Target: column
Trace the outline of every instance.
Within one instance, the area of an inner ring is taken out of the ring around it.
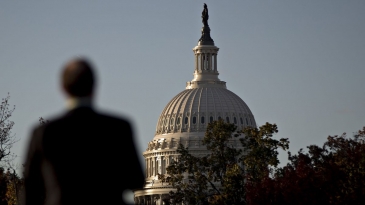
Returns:
[[[214,57],[215,57],[214,60],[214,71],[217,71],[217,54],[215,54]]]
[[[149,159],[149,177],[153,176],[152,175],[152,171],[153,169],[152,166],[153,168],[152,158],[151,156]]]
[[[198,56],[195,50],[195,69],[197,72],[198,68]]]
[[[147,177],[150,177],[151,174],[150,173],[151,166],[150,162],[150,158],[147,158],[148,169],[147,172]]]
[[[161,174],[165,174],[166,173],[165,158],[164,156],[161,156]]]
[[[157,173],[160,174],[162,174],[162,158],[160,155],[157,159],[157,163],[158,169]]]
[[[201,72],[204,68],[203,66],[204,66],[203,62],[204,64],[204,56],[203,55],[205,54],[201,53],[200,54],[200,60],[201,58],[200,66],[201,70],[200,68]]]
[[[214,66],[213,68],[214,64],[213,59],[214,54],[212,53],[211,52],[209,61],[210,63],[210,70],[213,71],[214,71]]]
[[[152,157],[152,161],[153,159],[152,164],[153,168],[152,171],[152,175],[155,176],[156,174],[155,170],[156,172],[156,162],[155,157]]]
[[[144,174],[145,174],[147,178],[148,176],[148,159],[147,157],[144,161],[145,165],[145,170]]]
[[[208,70],[208,54],[206,53],[204,53],[204,70]]]

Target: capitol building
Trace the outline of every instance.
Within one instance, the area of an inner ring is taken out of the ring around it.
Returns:
[[[197,45],[193,49],[195,65],[193,79],[186,83],[185,89],[179,93],[170,100],[162,111],[157,122],[155,134],[153,138],[148,144],[147,148],[143,154],[145,161],[145,184],[143,189],[139,190],[134,190],[134,200],[135,204],[152,205],[163,205],[168,198],[169,192],[175,190],[166,183],[162,184],[158,179],[158,174],[167,174],[166,169],[179,155],[176,151],[180,143],[189,148],[190,152],[195,155],[200,156],[207,154],[206,148],[202,143],[208,123],[221,119],[235,124],[240,130],[248,126],[256,127],[256,123],[253,115],[246,103],[238,96],[234,93],[227,89],[226,82],[219,79],[219,74],[217,65],[219,48],[215,44],[210,35],[210,28],[208,24],[208,11],[206,5],[202,16],[203,21],[202,34]],[[238,139],[232,139],[237,141],[231,143],[240,146]]]

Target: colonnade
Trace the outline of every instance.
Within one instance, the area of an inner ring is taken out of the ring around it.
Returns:
[[[217,71],[217,53],[196,53],[195,56],[195,70],[200,71],[206,70]]]
[[[157,155],[159,156],[147,157],[146,156],[145,163],[145,169],[146,167],[145,173],[147,178],[150,177],[156,176],[158,174],[166,174],[166,169],[170,164],[172,162],[175,160],[176,160],[177,156],[165,155],[166,156],[160,155],[162,156]]]
[[[151,195],[147,195],[135,197],[134,200],[136,205],[171,205],[174,204],[169,201],[169,194],[155,194]],[[182,203],[177,204],[175,202],[174,205],[179,205]]]

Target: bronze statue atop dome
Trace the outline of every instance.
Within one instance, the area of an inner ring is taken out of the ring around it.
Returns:
[[[210,36],[210,29],[208,24],[208,20],[209,18],[207,5],[204,2],[204,8],[202,12],[202,16],[201,16],[203,24],[202,33],[202,34],[199,40],[199,45],[214,45],[214,41],[213,40]]]
[[[209,26],[208,24],[208,20],[209,18],[207,5],[204,3],[204,8],[202,12],[202,21],[204,26]]]

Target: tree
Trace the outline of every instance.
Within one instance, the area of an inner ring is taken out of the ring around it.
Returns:
[[[10,96],[8,92],[7,97],[3,98],[0,105],[0,204],[12,205],[19,204],[19,198],[21,194],[21,190],[23,185],[23,180],[16,172],[15,167],[12,163],[16,156],[11,151],[12,146],[18,141],[12,133],[12,129],[14,125],[14,122],[10,120],[11,117],[15,109],[15,104],[11,109],[9,102]]]
[[[254,185],[248,188],[247,199],[250,204],[363,204],[365,200],[365,127],[359,131],[352,137],[348,138],[345,133],[339,136],[329,136],[323,146],[312,145],[308,146],[308,152],[304,153],[302,149],[295,156],[289,153],[289,163],[285,166],[277,170],[272,178],[267,177]]]
[[[11,149],[13,145],[17,140],[15,139],[15,135],[12,135],[11,131],[14,124],[14,122],[10,120],[10,116],[11,117],[14,110],[15,110],[15,106],[12,108],[10,108],[9,101],[10,97],[9,92],[7,97],[3,98],[0,107],[0,163],[8,162],[14,158],[15,156],[11,151]]]
[[[254,183],[259,181],[265,178],[270,176],[275,170],[279,164],[278,155],[278,151],[280,147],[283,151],[289,149],[289,140],[286,138],[282,138],[278,140],[272,138],[275,133],[278,133],[278,129],[276,124],[271,124],[267,122],[266,124],[258,128],[250,127],[245,128],[242,132],[245,137],[242,139],[240,139],[243,146],[248,150],[242,158],[246,169],[246,177],[248,183]]]
[[[277,126],[268,123],[258,129],[249,127],[241,131],[237,131],[237,127],[233,124],[225,123],[222,119],[208,124],[206,133],[203,142],[209,152],[205,157],[194,156],[190,151],[181,144],[177,151],[180,155],[177,161],[174,161],[167,169],[167,175],[159,175],[160,180],[167,183],[177,190],[174,192],[170,192],[170,197],[175,202],[184,202],[184,204],[245,204],[245,184],[247,180],[257,181],[264,176],[268,175],[270,169],[269,166],[276,166],[279,162],[277,149],[280,147],[284,149],[288,149],[288,139],[283,139],[279,140],[272,139],[273,134],[277,132]],[[238,138],[243,145],[237,147],[231,145]]]
[[[7,188],[8,182],[7,184],[7,179],[5,171],[1,166],[0,169],[0,205],[7,205],[6,194],[7,194],[7,190],[8,186]]]
[[[7,172],[7,176],[8,180],[7,185],[7,189],[6,198],[8,202],[8,205],[15,205],[20,204],[20,199],[23,193],[23,191],[24,179],[19,176],[14,169],[10,169],[10,167]]]
[[[20,204],[21,198],[23,194],[24,190],[24,178],[20,177],[16,171],[16,170],[15,166],[10,162],[12,161],[7,161],[6,164],[7,170],[5,173],[4,168],[0,167],[0,205],[3,203],[7,205],[15,205]],[[43,119],[45,118],[40,117],[38,122],[42,125],[49,122],[50,121]]]
[[[195,156],[188,151],[181,143],[177,151],[180,155],[177,161],[174,161],[167,169],[168,176],[159,175],[159,179],[173,186],[178,191],[174,192],[171,192],[170,195],[174,202],[183,202],[186,204],[212,204],[212,199],[220,200],[223,193],[221,192],[220,187],[224,182],[226,170],[231,166],[238,163],[238,159],[241,151],[228,147],[229,140],[233,138],[236,127],[232,124],[225,123],[222,121],[216,121],[208,125],[206,134],[204,138],[203,143],[211,153],[206,156],[200,157]],[[216,147],[216,144],[220,144],[221,145]]]
[[[21,188],[23,184],[23,180],[16,174],[15,170],[11,170],[10,168],[6,171],[5,172],[4,168],[0,167],[0,205],[15,205],[20,204],[20,202]]]

